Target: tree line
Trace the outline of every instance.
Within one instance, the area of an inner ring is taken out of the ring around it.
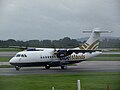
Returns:
[[[82,41],[77,41],[76,39],[72,39],[68,37],[64,37],[63,39],[55,40],[40,40],[42,41],[38,40],[35,40],[23,41],[11,39],[5,40],[0,40],[0,47],[3,48],[8,48],[9,46],[13,46],[28,47],[33,47],[48,48],[72,48],[77,47],[85,42],[86,41],[80,42]],[[100,42],[100,48],[120,48],[120,40],[118,39],[105,39],[101,41]]]

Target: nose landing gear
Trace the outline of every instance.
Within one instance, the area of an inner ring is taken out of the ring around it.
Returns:
[[[21,67],[17,66],[15,66],[16,70],[19,71]]]

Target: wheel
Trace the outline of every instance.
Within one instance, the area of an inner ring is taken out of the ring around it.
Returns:
[[[48,65],[45,66],[46,69],[50,69],[50,66]]]
[[[62,69],[67,69],[67,66],[66,65],[62,65],[61,68]]]
[[[16,70],[19,71],[20,69],[20,67],[19,66],[15,66]]]

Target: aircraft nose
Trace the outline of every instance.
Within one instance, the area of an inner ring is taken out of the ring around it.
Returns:
[[[12,63],[13,63],[13,58],[9,60],[10,65]]]
[[[11,58],[9,62],[10,64],[15,63],[16,59],[15,61],[15,58]]]

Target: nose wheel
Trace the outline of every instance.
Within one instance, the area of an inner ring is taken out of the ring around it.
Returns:
[[[15,66],[16,70],[19,71],[21,67],[17,66]]]

